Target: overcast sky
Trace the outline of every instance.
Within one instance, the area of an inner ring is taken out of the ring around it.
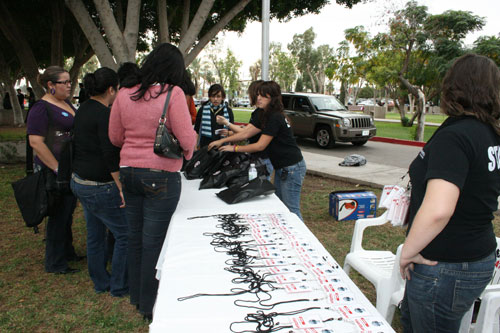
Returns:
[[[287,44],[291,42],[294,34],[301,34],[312,26],[316,35],[316,46],[327,44],[335,48],[344,38],[344,29],[362,25],[370,32],[372,36],[379,32],[387,30],[386,20],[389,8],[402,8],[406,2],[401,0],[375,0],[368,3],[355,5],[352,9],[348,9],[343,6],[338,5],[332,0],[330,4],[324,7],[319,15],[309,15],[294,19],[283,24],[274,19],[270,25],[270,41],[281,42],[285,50]],[[472,44],[477,37],[483,35],[500,35],[500,20],[498,16],[500,12],[500,0],[418,0],[419,3],[428,7],[428,12],[432,14],[439,14],[447,10],[462,10],[471,12],[486,19],[486,24],[483,30],[469,35],[466,40],[466,44]],[[218,34],[224,44],[221,51],[229,47],[235,54],[237,58],[243,62],[241,73],[245,79],[249,78],[249,67],[261,57],[261,22],[254,22],[247,25],[243,34],[230,33]]]

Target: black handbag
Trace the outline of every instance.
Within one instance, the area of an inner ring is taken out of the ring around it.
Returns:
[[[23,218],[27,227],[36,227],[42,222],[44,217],[48,216],[48,195],[46,187],[46,180],[45,173],[41,171],[27,176],[26,177],[12,183],[15,198]]]
[[[159,124],[157,129],[156,134],[154,145],[154,153],[160,156],[169,158],[174,159],[179,159],[183,157],[183,152],[180,146],[178,141],[173,134],[169,133],[167,129],[165,124],[166,120],[166,113],[168,108],[169,102],[171,95],[173,86],[170,86],[168,89],[167,95],[162,115],[159,120]]]

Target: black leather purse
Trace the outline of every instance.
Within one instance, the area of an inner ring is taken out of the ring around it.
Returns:
[[[173,86],[171,85],[168,89],[167,95],[162,115],[159,120],[159,124],[157,129],[156,134],[154,145],[154,153],[160,156],[169,158],[174,159],[179,159],[183,157],[183,152],[178,141],[173,134],[169,133],[167,129],[165,124],[166,120],[166,113],[168,108],[169,102],[171,95]]]

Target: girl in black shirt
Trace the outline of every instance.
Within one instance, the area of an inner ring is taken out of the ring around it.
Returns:
[[[402,305],[402,321],[405,332],[458,332],[462,318],[481,294],[490,280],[494,269],[496,241],[492,226],[493,212],[497,210],[497,199],[500,194],[500,171],[498,155],[500,147],[500,72],[494,61],[482,56],[467,54],[457,59],[447,73],[443,81],[441,108],[449,117],[436,132],[410,166],[410,176],[412,184],[409,231],[401,253],[400,268],[402,277],[407,279],[404,299]]]
[[[84,79],[85,88],[91,97],[81,105],[75,118],[74,129],[74,161],[71,188],[82,204],[87,225],[87,254],[89,274],[94,284],[95,293],[110,292],[112,296],[119,297],[128,294],[127,264],[128,230],[124,209],[125,205],[122,192],[122,188],[119,178],[119,148],[112,145],[108,137],[108,130],[110,110],[109,105],[113,103],[118,91],[118,75],[111,69],[105,67],[98,69],[95,73],[87,74]],[[106,229],[110,230],[115,240],[112,261],[112,269],[111,276],[106,267],[106,254],[105,249]]]
[[[288,120],[284,114],[280,87],[275,81],[266,81],[258,86],[257,110],[253,112],[250,124],[246,126],[244,130],[234,135],[211,143],[209,149],[217,147],[221,150],[228,151],[252,153],[265,150],[275,170],[275,179],[276,194],[286,206],[302,220],[300,209],[300,194],[306,171],[306,166],[299,147],[296,143]],[[259,140],[255,143],[243,146],[236,145],[220,146],[226,142],[237,142],[261,133]]]

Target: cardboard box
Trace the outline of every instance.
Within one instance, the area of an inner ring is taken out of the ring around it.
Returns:
[[[357,190],[353,191],[342,191],[329,193],[329,214],[339,221],[354,220],[362,218],[370,218],[375,217],[377,204],[377,199],[375,194],[370,191],[362,191]]]

